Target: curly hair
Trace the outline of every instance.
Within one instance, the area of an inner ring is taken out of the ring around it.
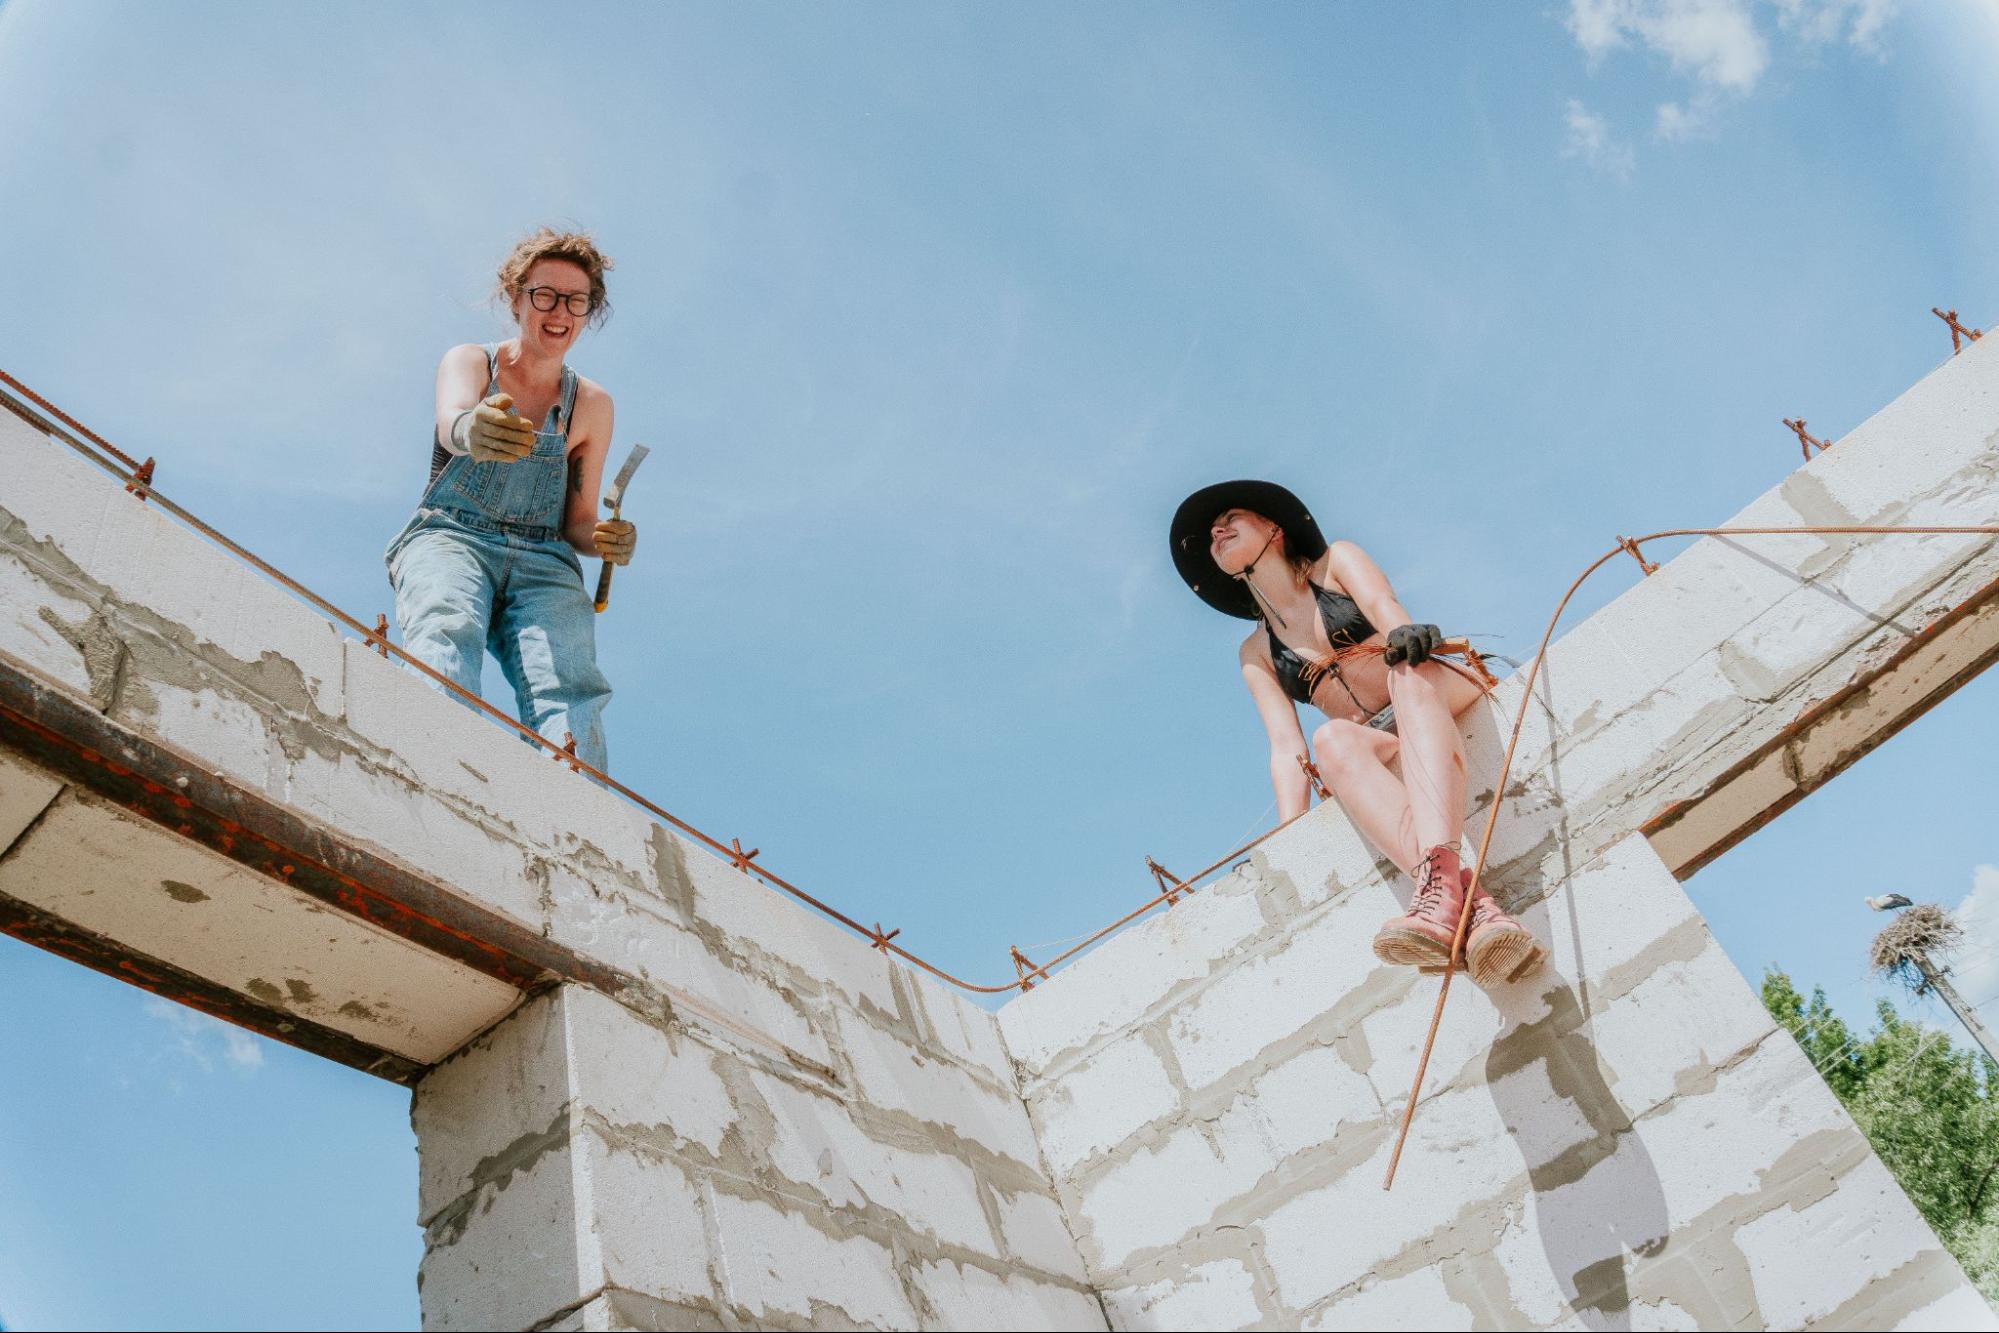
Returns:
[[[598,325],[609,313],[604,274],[614,267],[613,261],[598,248],[591,235],[585,232],[559,232],[544,226],[516,244],[498,268],[497,293],[509,306],[524,290],[527,275],[535,263],[544,259],[564,260],[580,266],[588,275],[592,310],[587,322]]]

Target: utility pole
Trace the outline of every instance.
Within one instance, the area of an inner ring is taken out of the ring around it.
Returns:
[[[1999,1063],[1999,1042],[1981,1020],[1973,1007],[1964,1002],[1953,985],[1945,979],[1945,973],[1937,969],[1926,954],[1918,953],[1915,959],[1923,979],[1923,987],[1935,991],[1959,1018],[1972,1037],[1992,1060]]]
[[[1917,994],[1932,990],[1941,997],[1990,1059],[1999,1062],[1999,1041],[1980,1019],[1974,1007],[1966,1003],[1946,977],[1948,968],[1938,968],[1931,955],[1945,952],[1961,938],[1962,930],[1943,908],[1934,904],[1915,904],[1903,894],[1893,893],[1864,900],[1872,910],[1901,913],[1877,935],[1871,948],[1870,961],[1877,972],[1901,981]]]

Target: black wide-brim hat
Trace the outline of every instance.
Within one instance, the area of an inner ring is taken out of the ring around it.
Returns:
[[[1259,618],[1258,604],[1243,580],[1223,573],[1210,556],[1211,531],[1214,518],[1231,509],[1249,510],[1275,523],[1285,534],[1285,551],[1291,556],[1315,560],[1327,550],[1327,543],[1313,516],[1291,491],[1275,483],[1253,480],[1236,480],[1211,485],[1194,492],[1177,508],[1170,530],[1172,556],[1179,575],[1204,602],[1226,614],[1251,621]]]

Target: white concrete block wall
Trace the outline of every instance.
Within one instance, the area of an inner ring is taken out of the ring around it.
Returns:
[[[1436,985],[1372,959],[1371,933],[1398,906],[1394,893],[1362,864],[1344,886],[1302,912],[1293,904],[1318,893],[1278,868],[1340,815],[1329,809],[1284,836],[1217,892],[1265,905],[1268,928],[1241,937],[1199,978],[1167,966],[1154,974],[1156,993],[1132,1023],[1106,1031],[1075,1004],[1095,969],[1087,962],[1001,1011],[1002,1027],[1017,1049],[1049,1053],[1025,1072],[1028,1101],[1089,1270],[1117,1327],[1550,1327],[1611,1317],[1717,1326],[1898,1325],[1955,1289],[1962,1279],[1798,1049],[1770,1018],[1642,836],[1627,836],[1526,913],[1555,955],[1542,976],[1492,992],[1456,985],[1394,1191],[1380,1188]],[[1103,1088],[1127,1079],[1150,1117],[1123,1125],[1097,1103]],[[1106,982],[1133,1008],[1140,982],[1126,960]]]
[[[869,1099],[859,1086],[806,1073],[774,1057],[758,1060],[580,987],[565,986],[530,1003],[419,1084],[412,1115],[424,1156],[419,1209],[427,1235],[422,1298],[426,1328],[530,1327],[581,1316],[601,1327],[761,1326],[811,1324],[885,1328],[1103,1328],[1106,1320],[1037,1163],[992,1151],[952,1126],[991,1118],[960,1093],[936,1096],[929,1119]]]

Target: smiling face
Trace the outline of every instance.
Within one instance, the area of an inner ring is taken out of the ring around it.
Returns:
[[[590,297],[591,285],[589,275],[581,265],[565,259],[545,258],[534,262],[522,279],[521,288],[513,295],[511,310],[520,328],[523,346],[539,355],[561,359],[580,332],[588,317],[573,314],[566,300],[557,300],[552,311],[537,310],[530,298],[529,289],[541,288],[545,302],[549,293]]]
[[[1274,522],[1249,510],[1234,508],[1217,515],[1210,525],[1210,556],[1225,575],[1236,576],[1246,569],[1267,549],[1283,556],[1283,533]]]

